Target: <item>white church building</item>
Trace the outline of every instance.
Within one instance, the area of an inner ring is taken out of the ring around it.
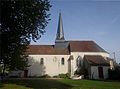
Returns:
[[[93,41],[82,41],[78,40],[68,41],[65,40],[64,35],[63,27],[61,14],[59,14],[59,20],[57,32],[56,36],[55,43],[54,45],[30,45],[28,50],[27,51],[27,52],[29,56],[29,64],[30,66],[26,72],[26,76],[42,76],[46,74],[50,76],[56,76],[60,74],[64,74],[69,73],[72,79],[75,75],[76,71],[78,71],[82,68],[86,69],[88,74],[88,78],[91,79],[104,79],[108,78],[108,70],[110,67],[109,60],[108,62],[109,57],[109,53],[107,52],[97,44]]]

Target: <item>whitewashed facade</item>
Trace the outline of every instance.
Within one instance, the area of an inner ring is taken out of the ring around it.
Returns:
[[[78,67],[77,65],[77,61],[78,59],[81,63],[80,66],[82,67],[83,65],[84,55],[99,55],[105,57],[109,57],[108,53],[97,53],[81,52],[71,52],[70,55],[29,55],[29,63],[30,67],[28,67],[28,76],[42,76],[46,74],[48,74],[50,76],[57,76],[55,75],[70,73],[71,75],[71,79],[74,75],[75,70],[76,71]],[[89,69],[91,73],[89,76],[90,79],[99,79],[98,68],[100,66],[89,66],[88,64]],[[109,66],[101,66],[103,67],[103,71],[104,79],[107,79],[108,77],[108,72]],[[62,58],[64,58],[64,64],[62,64]],[[41,59],[43,59],[43,63],[41,65]],[[74,57],[70,60],[69,61],[70,57],[70,56]]]
[[[45,74],[47,74],[51,76],[53,76],[63,73],[63,74],[68,73],[68,63],[69,55],[29,55],[30,57],[29,63],[31,66],[27,69],[29,70],[28,75],[29,76],[41,76]],[[64,58],[64,62],[62,65],[62,58]],[[41,59],[43,59],[43,64],[41,64]]]
[[[74,76],[74,71],[76,71],[76,70],[78,68],[76,64],[76,60],[78,60],[79,59],[79,61],[81,61],[81,64],[80,65],[81,65],[81,68],[85,64],[83,63],[84,57],[85,55],[99,55],[105,58],[109,57],[109,54],[104,52],[71,52],[71,54],[73,56],[73,60],[71,60],[72,61],[71,64],[72,66],[71,66],[71,69],[72,69],[71,76]],[[95,74],[94,74],[94,77],[92,77],[92,75],[90,74],[89,77],[91,79],[93,78],[93,79],[99,79],[99,77],[98,77],[98,66],[90,66],[87,64],[87,66],[89,68],[89,70],[91,70],[92,73],[94,72]],[[106,67],[105,65],[106,68],[104,68],[105,70],[104,70],[104,76],[105,76],[104,78],[108,78],[108,68],[109,68],[109,66]],[[103,66],[104,67],[104,66]],[[106,69],[107,68],[107,69]]]

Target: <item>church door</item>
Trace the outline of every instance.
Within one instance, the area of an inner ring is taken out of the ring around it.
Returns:
[[[24,77],[27,78],[28,76],[28,70],[24,70]]]
[[[68,59],[68,73],[71,73],[71,61],[72,60]]]
[[[102,79],[104,78],[103,73],[103,67],[98,67],[98,70],[99,78]]]

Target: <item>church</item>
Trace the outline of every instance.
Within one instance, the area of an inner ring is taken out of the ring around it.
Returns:
[[[59,19],[57,32],[56,36],[55,43],[54,45],[29,45],[29,47],[27,51],[27,53],[29,56],[29,63],[30,67],[28,67],[27,73],[26,71],[27,76],[42,76],[47,74],[48,75],[52,77],[52,76],[56,76],[60,74],[64,74],[69,73],[71,78],[75,78],[74,77],[76,74],[76,72],[79,72],[82,68],[86,70],[88,75],[86,76],[90,79],[107,79],[108,77],[108,69],[111,68],[110,62],[109,59],[109,53],[107,52],[97,44],[93,41],[89,41],[71,40],[65,40],[63,27],[61,13],[59,15]]]

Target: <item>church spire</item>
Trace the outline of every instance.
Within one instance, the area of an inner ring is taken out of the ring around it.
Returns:
[[[61,13],[59,13],[59,19],[57,32],[56,37],[56,41],[54,42],[61,42],[65,41],[63,29],[63,26]]]

